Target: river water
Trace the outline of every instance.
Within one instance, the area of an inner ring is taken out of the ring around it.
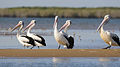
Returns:
[[[99,57],[95,58],[97,57],[91,58],[87,57],[78,58],[80,57],[72,57],[68,58],[66,57],[62,57],[56,58],[58,57],[53,57],[49,58],[50,57],[46,58],[0,58],[0,67],[119,67],[120,65],[120,58],[118,57],[111,57],[107,58]],[[53,34],[53,30],[54,18],[0,18],[0,49],[24,49],[22,45],[20,44],[16,38],[16,32],[18,31],[10,32],[9,33],[9,28],[13,28],[20,20],[24,21],[24,25],[26,26],[32,19],[35,19],[37,21],[36,25],[33,29],[32,32],[40,35],[44,37],[46,41],[47,45],[46,47],[40,47],[40,49],[57,49],[58,45],[54,38]],[[69,30],[68,29],[68,34],[73,36],[75,40],[75,45],[73,49],[100,49],[104,47],[108,46],[100,37],[98,32],[96,32],[97,27],[98,27],[102,20],[102,18],[98,19],[99,18],[90,18],[92,19],[86,18],[59,18],[58,26],[59,28],[64,24],[66,20],[71,20],[72,22],[72,24]],[[104,27],[105,29],[117,34],[120,38],[120,19],[111,19],[108,24]],[[120,48],[120,47],[112,47],[112,49],[119,48]],[[36,46],[34,49],[38,49]],[[62,49],[64,48],[62,47],[61,47]],[[28,49],[30,48],[25,48]]]

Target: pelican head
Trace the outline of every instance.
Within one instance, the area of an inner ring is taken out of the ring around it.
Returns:
[[[54,29],[58,21],[58,16],[55,16],[55,19],[53,27]]]
[[[20,27],[20,31],[23,27],[24,25],[24,22],[23,21],[19,21],[17,25],[11,30],[11,32]]]
[[[110,18],[110,15],[105,15],[103,21],[102,22],[97,29],[97,33],[103,25],[107,24]]]
[[[67,27],[67,28],[72,24],[71,20],[67,20],[65,24],[61,27],[59,31],[60,31]]]
[[[31,27],[35,26],[36,22],[36,20],[32,20],[23,30],[23,32],[30,27]]]

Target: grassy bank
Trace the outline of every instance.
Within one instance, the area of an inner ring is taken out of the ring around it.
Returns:
[[[45,7],[21,7],[17,8],[0,8],[0,17],[53,17],[57,15],[60,17],[65,17],[80,18],[100,18],[107,14],[110,14],[112,18],[120,18],[120,8],[64,8],[50,7],[49,8]]]

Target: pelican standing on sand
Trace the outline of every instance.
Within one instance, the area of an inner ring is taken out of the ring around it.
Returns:
[[[66,32],[67,32],[67,28],[69,27],[69,24],[68,23],[71,23],[71,21],[67,21],[67,23],[62,26],[58,32],[58,29],[57,29],[57,21],[58,21],[58,16],[55,17],[54,26],[53,27],[54,27],[54,37],[56,41],[59,43],[59,46],[58,49],[60,49],[60,45],[63,45],[64,47],[67,47],[67,49],[72,49],[74,45],[74,39],[71,36],[69,38]],[[64,29],[65,32],[61,31],[62,30]],[[65,29],[64,28],[65,28]]]
[[[62,32],[64,36],[64,38],[65,36],[68,41],[70,45],[70,46],[68,47],[72,49],[74,46],[74,38],[71,36],[67,34],[67,31],[71,24],[72,23],[71,20],[67,20],[65,24],[61,27],[59,31],[63,31]],[[64,31],[61,30],[65,29],[64,30]]]
[[[20,35],[20,33],[24,25],[25,24],[21,21],[19,21],[19,22],[11,31],[11,32],[18,28],[19,27],[20,27],[18,31],[16,36],[19,42],[25,47],[25,46],[30,47],[28,46],[33,46],[31,49],[35,46],[34,40],[32,38],[25,35]]]
[[[98,28],[97,31],[99,31],[100,35],[100,36],[104,41],[105,42],[110,46],[105,47],[104,49],[110,48],[112,46],[120,46],[120,44],[119,37],[115,34],[108,31],[104,31],[103,26],[108,23],[108,22],[110,18],[110,16],[109,15],[105,15],[104,19]]]
[[[31,38],[33,38],[35,42],[35,45],[38,46],[39,49],[40,46],[46,46],[45,39],[43,37],[33,33],[30,33],[31,30],[35,25],[36,24],[36,20],[32,20],[30,23],[30,24],[28,24],[28,26],[25,27],[25,29],[23,31],[25,31],[27,29],[29,30],[27,31],[27,36],[31,37]],[[29,28],[29,29],[28,28]]]

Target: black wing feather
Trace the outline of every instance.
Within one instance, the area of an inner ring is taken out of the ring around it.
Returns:
[[[70,49],[72,49],[74,46],[74,38],[72,36],[68,37],[64,35],[64,37],[68,40],[69,44],[69,46],[67,43],[67,48]]]
[[[120,43],[119,38],[116,34],[112,34],[112,36],[111,36],[114,41],[120,46]]]
[[[74,46],[74,39],[71,35],[69,38],[69,43],[70,43],[69,47],[71,50]]]
[[[30,40],[28,41],[30,42],[26,42],[28,43],[34,46],[35,46],[35,44],[33,38],[26,36],[22,36],[20,37],[24,37]]]
[[[36,40],[34,41],[38,41],[37,42],[42,44],[42,45],[46,46],[45,40],[42,36],[36,35],[37,36],[40,38],[41,38],[42,41]]]

